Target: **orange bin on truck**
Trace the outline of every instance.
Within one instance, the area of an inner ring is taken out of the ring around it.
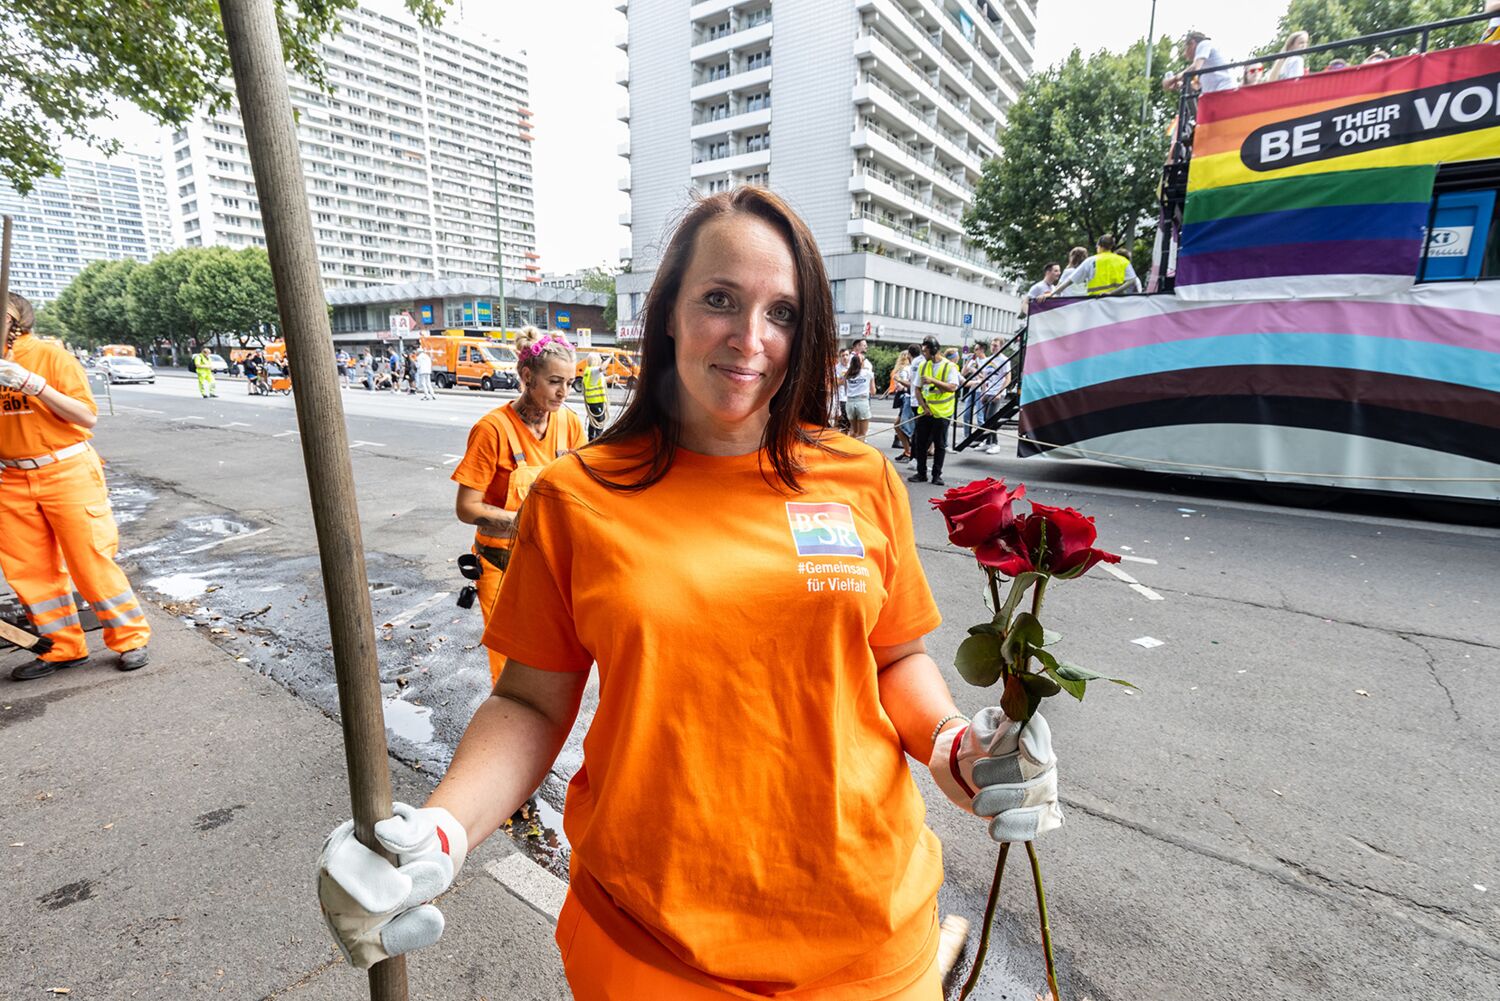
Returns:
[[[434,385],[442,389],[460,386],[489,391],[501,388],[517,388],[519,384],[516,368],[517,356],[513,347],[489,338],[445,335],[420,337],[421,348],[431,356],[433,361],[432,373]]]
[[[595,347],[586,349],[581,348],[577,349],[578,363],[573,387],[579,390],[583,388],[583,375],[588,363],[588,359],[591,354],[599,354],[603,363],[605,382],[607,386],[624,386],[632,391],[635,387],[639,376],[639,362],[634,354],[622,349],[606,347]]]
[[[135,347],[131,345],[115,344],[103,345],[100,349],[101,356],[134,357],[138,355]]]

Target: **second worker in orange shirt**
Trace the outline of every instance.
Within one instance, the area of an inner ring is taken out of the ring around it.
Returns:
[[[585,430],[581,419],[564,404],[577,367],[573,347],[559,335],[544,335],[529,325],[520,331],[516,343],[521,391],[519,398],[484,415],[471,429],[465,454],[451,477],[457,483],[456,514],[461,522],[477,526],[473,551],[480,559],[481,575],[477,582],[478,598],[486,628],[495,617],[502,578],[508,564],[517,513],[533,482],[544,466],[584,443]],[[493,650],[488,652],[492,682],[498,682],[506,658]]]
[[[583,763],[569,785],[563,823],[572,847],[569,889],[555,932],[574,1001],[691,1001],[775,997],[784,1001],[941,1001],[936,897],[943,877],[942,851],[905,758],[926,763],[943,793],[1002,842],[1029,841],[1061,823],[1050,737],[1040,714],[1023,729],[995,706],[963,718],[923,639],[940,621],[918,554],[905,484],[875,448],[826,428],[837,326],[823,261],[810,230],[774,193],[748,186],[697,200],[667,246],[644,309],[642,389],[602,438],[544,469],[521,510],[513,553],[484,643],[509,659],[491,697],[478,708],[443,780],[421,810],[401,804],[374,831],[402,868],[361,846],[346,822],[327,839],[319,871],[320,903],[335,938],[356,967],[436,941],[444,919],[430,901],[450,885],[470,846],[491,834],[542,782],[574,724],[592,670],[598,669],[598,704],[583,743]]]
[[[75,586],[99,617],[106,645],[120,655],[116,666],[128,672],[147,665],[150,631],[143,609],[115,559],[119,540],[99,457],[88,442],[98,413],[81,364],[60,345],[40,340],[30,333],[35,314],[28,300],[11,293],[7,311],[9,359],[0,361],[0,570],[23,604],[35,632],[54,641],[50,652],[11,671],[14,680],[33,680],[85,662],[89,653],[73,596]]]

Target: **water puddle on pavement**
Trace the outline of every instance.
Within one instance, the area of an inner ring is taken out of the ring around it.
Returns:
[[[146,580],[146,586],[176,601],[185,601],[204,595],[212,585],[211,580],[189,573],[177,573],[153,578]]]
[[[434,728],[431,709],[399,698],[383,700],[384,718],[386,727],[392,734],[413,744],[420,745],[430,744],[434,736]]]
[[[217,516],[185,519],[182,523],[183,527],[194,534],[217,538],[223,538],[249,534],[254,530],[253,526],[240,520]]]

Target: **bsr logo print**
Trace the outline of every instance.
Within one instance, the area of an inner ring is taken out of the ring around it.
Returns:
[[[856,528],[852,512],[848,505],[837,503],[809,503],[787,502],[786,507],[794,543],[799,556],[824,555],[844,555],[864,558],[865,550]]]

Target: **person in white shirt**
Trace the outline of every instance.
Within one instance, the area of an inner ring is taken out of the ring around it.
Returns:
[[[426,400],[431,400],[435,399],[432,382],[432,372],[433,364],[431,355],[424,349],[419,349],[416,354],[416,373],[417,383],[422,394],[420,398]]]
[[[1053,291],[1059,279],[1061,272],[1061,266],[1055,262],[1045,265],[1043,278],[1030,287],[1026,297],[1028,306]]]
[[[1214,69],[1228,64],[1215,42],[1202,31],[1194,30],[1186,35],[1182,44],[1182,55],[1188,65],[1180,72],[1167,75],[1162,84],[1169,90],[1176,90],[1181,87],[1188,73],[1197,72],[1198,89],[1201,94],[1234,88],[1233,79],[1229,71]]]
[[[871,415],[870,397],[873,369],[866,357],[867,341],[861,338],[854,341],[843,376],[842,387],[845,398],[845,411],[849,424],[848,434],[855,438],[863,440],[867,434]]]
[[[1054,291],[1043,296],[1044,300],[1075,286],[1081,287],[1091,296],[1141,292],[1141,284],[1129,260],[1122,255],[1115,253],[1115,237],[1109,233],[1098,238],[1096,254],[1085,259]],[[1095,283],[1096,273],[1100,280]]]
[[[1306,74],[1305,61],[1303,55],[1285,55],[1275,61],[1265,79],[1271,81],[1299,78]],[[1304,31],[1295,31],[1288,36],[1281,51],[1285,53],[1298,51],[1307,48],[1310,42],[1310,35]]]
[[[1500,0],[1486,0],[1484,11],[1488,13],[1493,13],[1497,16],[1490,18],[1485,27],[1480,41],[1486,43],[1500,43]]]
[[[1086,287],[1081,284],[1072,283],[1071,279],[1077,269],[1088,256],[1086,248],[1079,246],[1070,249],[1067,265],[1055,285],[1057,294],[1063,297],[1080,297],[1086,295]]]

